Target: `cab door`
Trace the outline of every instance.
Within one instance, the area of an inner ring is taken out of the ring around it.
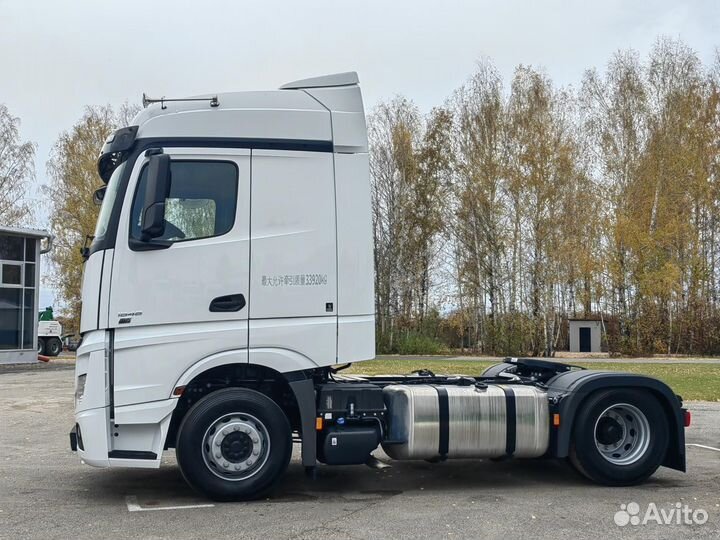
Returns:
[[[317,366],[333,365],[337,359],[337,262],[335,196],[333,157],[332,153],[279,150],[252,150],[252,193],[253,209],[251,223],[252,241],[251,288],[252,300],[249,334],[251,363],[263,363],[266,351],[271,348],[298,353]],[[299,369],[297,365],[278,364],[272,364],[282,370]]]
[[[166,247],[143,246],[140,233],[140,218],[147,179],[147,157],[140,157],[134,165],[122,209],[113,261],[108,320],[114,330],[114,402],[116,406],[170,398],[176,380],[192,364],[217,352],[236,351],[237,360],[247,360],[249,280],[250,150],[240,149],[165,148],[163,152],[170,155],[171,187],[165,202],[165,231],[158,241]]]

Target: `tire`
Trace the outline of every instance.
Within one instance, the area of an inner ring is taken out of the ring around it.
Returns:
[[[45,350],[47,355],[53,357],[58,356],[62,350],[62,341],[58,338],[51,338],[45,342]]]
[[[570,450],[570,462],[582,474],[596,483],[612,486],[627,486],[641,483],[653,474],[664,460],[669,441],[669,429],[664,409],[653,395],[644,390],[604,390],[593,394],[583,403],[574,423],[573,438]]]
[[[38,338],[38,354],[41,355],[46,355],[46,343],[44,338]]]
[[[239,388],[228,388],[211,393],[192,407],[180,424],[176,445],[177,460],[183,475],[190,486],[205,496],[218,501],[250,500],[262,497],[276,485],[286,470],[290,460],[292,449],[291,427],[286,416],[280,407],[268,397],[254,390]],[[240,467],[246,468],[240,471],[233,470]]]

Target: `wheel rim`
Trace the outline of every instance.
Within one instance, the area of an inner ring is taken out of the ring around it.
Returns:
[[[644,456],[650,445],[650,425],[644,413],[634,405],[623,403],[612,405],[603,411],[595,422],[594,437],[596,447],[601,456],[607,461],[616,465],[629,465],[636,462]]]
[[[267,461],[270,451],[270,439],[267,429],[263,423],[252,415],[237,412],[224,415],[212,423],[205,433],[202,443],[202,454],[207,467],[217,476],[225,480],[236,481],[245,480],[260,471]]]

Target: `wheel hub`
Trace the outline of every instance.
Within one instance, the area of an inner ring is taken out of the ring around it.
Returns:
[[[228,480],[241,480],[249,477],[256,473],[268,459],[270,445],[269,436],[265,427],[259,420],[252,416],[240,413],[234,413],[222,417],[215,421],[208,429],[203,439],[203,456],[207,465],[214,474]]]
[[[611,445],[620,441],[624,434],[624,428],[615,418],[604,417],[599,420],[597,434],[598,441],[603,445]]]
[[[596,447],[601,456],[606,460],[615,465],[630,465],[641,459],[647,451],[650,445],[650,424],[645,415],[640,409],[633,405],[625,403],[619,403],[611,406],[601,413],[596,422],[594,433]]]
[[[224,438],[221,443],[221,455],[227,460],[233,463],[238,463],[247,459],[252,453],[253,444],[250,436],[242,432],[233,432]]]

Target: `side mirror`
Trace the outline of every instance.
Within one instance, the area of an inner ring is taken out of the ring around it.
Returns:
[[[170,161],[170,156],[165,154],[155,154],[150,157],[148,165],[148,171],[141,222],[141,237],[144,242],[162,236],[165,230],[165,201],[169,195],[171,182]]]
[[[108,186],[102,186],[95,191],[93,195],[93,201],[96,205],[101,206],[102,202],[104,199],[107,187]]]

